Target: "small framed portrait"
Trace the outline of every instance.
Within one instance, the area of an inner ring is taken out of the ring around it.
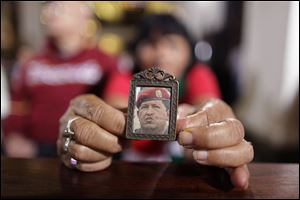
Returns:
[[[135,73],[134,78],[131,82],[127,121],[126,138],[130,139],[163,140],[176,140],[176,121],[178,101],[178,83],[175,78],[175,77],[158,68],[154,67],[136,74]]]

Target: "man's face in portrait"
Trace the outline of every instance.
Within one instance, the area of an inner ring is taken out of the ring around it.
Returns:
[[[141,127],[141,128],[145,133],[150,134],[163,134],[164,131],[168,123],[169,119],[169,111],[166,107],[162,100],[150,100],[148,101],[142,102],[138,110],[138,115]]]

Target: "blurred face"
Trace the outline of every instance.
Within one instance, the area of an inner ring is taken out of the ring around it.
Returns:
[[[152,101],[147,101],[142,103],[138,111],[138,115],[142,130],[146,133],[151,134],[155,134],[162,133],[164,130],[169,119],[169,113],[165,106],[161,100],[150,100]]]
[[[87,21],[91,15],[91,12],[89,8],[86,3],[78,1],[77,2],[71,1],[70,2],[64,1],[58,2],[60,1],[54,1],[47,4],[42,11],[41,16],[44,20],[47,27],[47,30],[50,35],[55,37],[56,36],[67,35],[71,34],[78,33],[86,26]]]
[[[164,35],[160,37],[157,41],[153,42],[149,42],[145,41],[140,43],[137,48],[137,53],[136,51],[138,61],[140,66],[144,69],[151,67],[156,66],[160,67],[173,75],[177,78],[181,77],[184,71],[190,62],[191,54],[188,41],[183,37],[179,35],[173,34],[167,34],[169,35]]]

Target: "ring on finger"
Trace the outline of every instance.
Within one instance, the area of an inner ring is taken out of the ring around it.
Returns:
[[[67,153],[69,149],[69,146],[71,142],[71,138],[69,137],[67,137],[64,143],[63,149],[65,153]]]
[[[75,132],[71,130],[71,123],[80,117],[75,117],[71,119],[67,122],[67,125],[64,131],[63,136],[67,138],[69,137],[74,138]]]

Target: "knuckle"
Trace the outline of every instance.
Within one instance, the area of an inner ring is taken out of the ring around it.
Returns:
[[[84,115],[89,119],[92,119],[94,115],[95,110],[98,103],[98,101],[102,102],[96,95],[92,94],[84,94],[86,95],[81,95],[71,100],[70,104],[74,107],[75,111],[80,113]],[[101,102],[100,104],[102,104]]]
[[[233,159],[232,163],[233,167],[236,167],[241,166],[248,163],[252,161],[254,155],[254,151],[253,150],[252,145],[248,144],[248,142],[244,145],[243,145],[242,149],[238,151],[235,151],[235,154],[232,159]]]
[[[125,128],[125,118],[124,116],[120,114],[121,115],[115,115],[114,123],[115,125],[114,124],[115,132],[118,133],[123,133]]]
[[[74,128],[73,129],[75,133],[75,139],[84,144],[88,144],[93,139],[95,134],[94,131],[90,130],[93,128],[93,124],[90,124],[86,121],[78,119],[78,120],[73,121],[72,125],[73,125]]]
[[[80,95],[72,99],[71,98],[70,105],[75,105],[82,101],[82,100],[87,98],[88,95],[86,94],[82,94],[84,95]]]
[[[91,118],[94,119],[92,120],[97,122],[101,121],[102,118],[104,113],[105,107],[103,103],[98,104],[94,109],[94,112],[91,113]]]
[[[217,103],[222,109],[223,107],[224,112],[229,113],[233,113],[233,111],[231,107],[225,102],[219,99],[218,98]]]
[[[96,98],[96,95],[92,94],[84,94],[80,95],[76,97],[71,100],[71,103],[75,103],[79,101],[86,100],[88,100]]]
[[[236,119],[232,118],[228,119],[225,121],[228,123],[230,127],[230,131],[232,134],[233,139],[238,142],[241,142],[243,140],[245,132],[244,129],[244,127],[240,121]]]
[[[122,145],[121,147],[119,139],[120,138],[116,137],[112,140],[111,139],[107,150],[109,152],[107,153],[111,153],[113,154],[118,153],[122,151]]]
[[[197,112],[194,116],[195,117],[191,118],[194,122],[194,125],[197,126],[207,126],[209,123],[208,119],[208,115],[207,111],[199,111],[201,112]]]
[[[85,96],[83,97],[90,100],[94,100],[99,98],[94,94],[86,94],[82,96]]]
[[[110,153],[111,153],[115,154],[121,152],[122,150],[121,146],[118,144],[112,144],[110,148]]]
[[[252,161],[254,157],[254,150],[252,145],[248,142],[247,141],[246,155],[248,155],[247,158],[246,163],[248,163]]]
[[[237,132],[240,139],[242,140],[244,137],[245,132],[243,124],[238,120],[235,119],[234,122],[234,128],[236,132]]]
[[[212,110],[211,111],[215,118],[216,119],[222,120],[222,118],[229,118],[234,116],[232,108],[225,102],[219,99],[215,99],[213,102]]]

